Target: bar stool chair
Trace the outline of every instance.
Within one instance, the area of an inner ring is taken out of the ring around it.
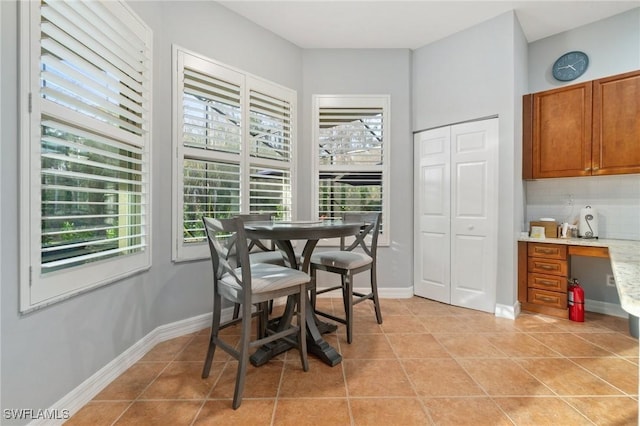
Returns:
[[[381,213],[367,213],[363,214],[347,213],[343,215],[344,222],[362,222],[363,226],[351,244],[347,247],[345,243],[345,238],[341,238],[340,251],[333,251],[319,252],[312,255],[310,262],[310,272],[312,285],[311,296],[312,305],[316,314],[346,325],[348,343],[352,343],[353,321],[353,305],[372,299],[378,324],[383,323],[377,289],[376,265],[377,257],[377,244],[380,227]],[[344,318],[337,317],[331,314],[315,309],[316,296],[337,289],[342,289],[345,314]],[[319,290],[316,287],[316,278],[318,270],[341,274],[341,285]],[[371,292],[365,294],[353,291],[353,275],[370,270]],[[363,252],[355,251],[356,248],[361,248]]]
[[[275,265],[260,263],[251,264],[249,260],[248,244],[242,218],[224,219],[217,219],[202,217],[208,239],[213,269],[213,315],[210,340],[202,374],[203,378],[208,378],[216,348],[219,347],[236,359],[238,363],[235,388],[232,406],[234,410],[240,406],[245,382],[246,371],[249,363],[250,349],[279,339],[283,339],[298,348],[304,372],[308,370],[305,318],[305,297],[310,278],[308,274],[291,268]],[[279,331],[268,330],[260,324],[256,340],[251,339],[252,306],[260,308],[256,315],[263,316],[266,303],[273,298],[295,296],[297,304],[297,324],[279,327]],[[227,326],[241,322],[241,336],[238,349],[221,338],[219,331]],[[221,325],[222,298],[240,305],[242,316]],[[240,266],[236,267],[231,265],[227,259],[230,253],[236,256]]]

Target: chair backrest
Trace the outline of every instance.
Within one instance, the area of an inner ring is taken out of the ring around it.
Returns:
[[[230,219],[219,219],[202,217],[210,249],[214,276],[214,286],[217,286],[218,281],[228,272],[242,288],[251,283],[251,274],[247,240],[244,229],[243,220],[238,217]],[[239,265],[246,265],[243,269],[239,277],[235,268],[236,258]]]
[[[348,223],[355,222],[362,222],[363,225],[359,233],[355,235],[354,241],[347,247],[345,243],[345,238],[341,238],[341,250],[351,251],[359,247],[375,261],[377,254],[377,244],[381,222],[381,213],[377,212],[370,213],[345,213],[343,216],[343,221]],[[367,237],[370,236],[369,242],[367,244]]]
[[[256,248],[262,251],[271,251],[276,250],[272,242],[267,242],[260,240],[250,240],[248,248],[249,252],[254,251]],[[238,215],[244,222],[259,221],[271,221],[271,215],[267,213],[266,214],[260,213],[253,213],[251,214],[244,214]]]

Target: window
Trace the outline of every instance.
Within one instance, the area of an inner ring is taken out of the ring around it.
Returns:
[[[313,101],[314,130],[316,179],[317,185],[316,210],[319,217],[339,217],[346,212],[363,212],[378,211],[383,213],[383,223],[380,238],[380,244],[388,244],[388,195],[389,133],[389,97],[385,96],[315,95]]]
[[[209,252],[201,217],[206,216],[224,218],[243,213],[267,213],[286,220],[292,217],[292,181],[294,162],[294,112],[297,93],[295,92],[175,46],[174,51],[175,70],[174,83],[174,145],[177,156],[173,172],[175,197],[174,202],[173,259],[177,261],[208,258]]]
[[[45,0],[21,3],[21,43],[23,80],[21,86],[24,102],[21,112],[22,133],[21,146],[21,282],[20,308],[24,312],[63,299],[84,290],[125,277],[150,266],[149,222],[149,148],[151,65],[151,30],[122,2],[62,2]]]

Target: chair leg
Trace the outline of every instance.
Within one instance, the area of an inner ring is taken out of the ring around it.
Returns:
[[[373,296],[374,306],[376,315],[377,323],[382,324],[383,322],[378,295],[377,284],[377,275],[375,265],[373,265],[370,271],[371,275],[371,284]]]
[[[241,404],[249,358],[249,343],[251,339],[251,304],[243,304],[242,309],[242,328],[240,346],[235,388],[232,407],[235,411]]]
[[[210,370],[216,347],[216,339],[217,341],[220,326],[221,316],[221,307],[222,303],[220,295],[219,295],[214,291],[213,315],[209,345],[202,373],[202,378],[206,378],[209,376]]]
[[[298,339],[299,345],[299,349],[303,371],[308,371],[309,367],[307,355],[306,330],[306,301],[307,303],[306,294],[306,284],[301,285],[301,292],[298,296],[298,325],[300,329]]]
[[[258,314],[257,329],[257,338],[260,339],[266,337],[266,332],[268,321],[268,315],[267,308],[268,310],[267,302],[257,305]]]
[[[240,304],[236,304],[238,303],[234,304],[234,309],[232,319],[236,320],[239,316],[240,308]]]
[[[317,273],[316,269],[312,266],[310,268],[310,295],[311,307],[314,311],[316,307],[316,300],[317,296],[316,291],[316,273]]]
[[[351,344],[352,340],[353,324],[352,325],[353,317],[353,276],[350,272],[347,277],[342,276],[343,280],[343,289],[345,309],[345,314],[347,334],[347,343]]]

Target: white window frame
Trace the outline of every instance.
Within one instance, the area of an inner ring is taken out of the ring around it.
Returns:
[[[206,240],[184,243],[184,171],[183,162],[185,158],[197,158],[204,161],[227,161],[240,164],[240,199],[239,214],[247,214],[251,212],[250,189],[250,170],[253,166],[284,169],[288,170],[290,175],[290,202],[289,210],[284,218],[291,219],[296,216],[295,190],[297,129],[296,125],[297,105],[297,92],[292,89],[282,86],[174,44],[172,58],[173,80],[172,121],[173,129],[172,144],[174,152],[172,172],[172,260],[176,262],[191,261],[209,258],[210,254]],[[240,156],[212,150],[195,150],[184,146],[183,125],[184,125],[183,100],[184,87],[183,80],[185,63],[201,72],[211,76],[240,86],[241,92],[240,100],[242,117],[240,121],[241,147]],[[251,145],[249,111],[250,95],[253,90],[286,101],[290,106],[290,132],[291,142],[288,161],[280,161],[267,158],[254,157],[250,155]]]
[[[319,181],[318,177],[322,167],[319,163],[320,159],[318,151],[320,124],[320,108],[381,108],[383,112],[383,157],[381,169],[382,173],[382,228],[378,241],[378,246],[386,246],[390,245],[391,221],[389,215],[390,208],[389,204],[390,182],[390,159],[391,145],[390,138],[391,132],[390,95],[361,95],[355,94],[333,95],[314,94],[312,98],[312,137],[313,145],[312,149],[313,189],[313,211],[315,215],[319,215]],[[320,240],[319,245],[332,246],[340,245],[338,239]],[[355,171],[371,171],[370,167],[351,166],[346,168]]]
[[[152,31],[123,1],[88,5],[84,11],[78,12],[83,18],[92,12],[109,11],[101,16],[129,31],[133,41],[140,44],[144,57],[143,62],[127,62],[123,63],[140,68],[142,94],[139,135],[128,134],[120,129],[74,111],[67,107],[42,99],[40,92],[40,70],[41,16],[40,1],[20,2],[19,18],[20,22],[20,95],[20,218],[20,312],[26,313],[149,269],[151,265],[150,168],[150,142],[152,66]],[[141,160],[140,211],[140,241],[136,252],[72,266],[44,274],[42,266],[41,193],[41,114],[46,114],[58,123],[64,122],[78,129],[83,129],[98,137],[121,142],[140,152]],[[84,23],[72,22],[89,32],[101,24],[88,18]],[[74,22],[74,18],[62,13],[63,18]],[[69,4],[60,3],[55,7],[68,8]],[[107,49],[121,49],[113,43]],[[93,34],[99,38],[101,30]],[[74,50],[69,43],[69,50]]]

